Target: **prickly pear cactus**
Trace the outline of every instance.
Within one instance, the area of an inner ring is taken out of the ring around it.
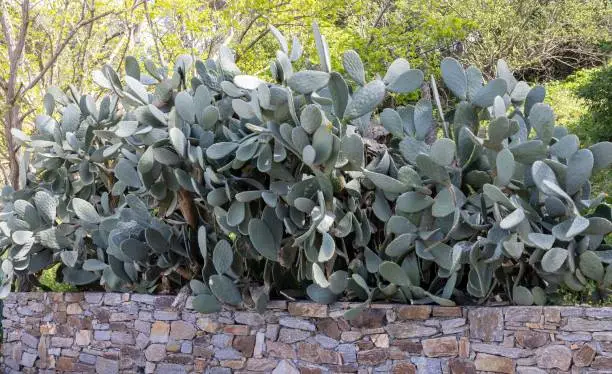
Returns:
[[[52,88],[45,97],[45,113],[37,117],[33,136],[14,131],[26,150],[22,170],[29,170],[23,190],[4,189],[0,241],[6,257],[2,264],[2,295],[8,294],[16,278],[24,278],[60,262],[62,280],[78,286],[142,292],[172,292],[189,283],[195,296],[194,307],[202,312],[215,312],[224,304],[263,309],[270,297],[308,298],[324,304],[342,300],[363,300],[362,308],[378,300],[411,303],[485,302],[494,296],[522,305],[541,304],[561,285],[580,290],[589,277],[606,289],[612,282],[612,249],[603,239],[612,231],[611,210],[601,196],[591,198],[589,176],[612,163],[612,143],[603,142],[581,150],[578,138],[555,124],[553,110],[544,103],[545,89],[516,80],[503,60],[497,64],[497,78],[485,82],[480,71],[448,57],[441,62],[442,82],[454,97],[454,107],[443,109],[432,77],[434,102],[424,99],[402,107],[381,107],[387,96],[418,91],[426,77],[402,58],[392,62],[385,73],[368,80],[358,53],[349,50],[341,58],[346,75],[332,71],[327,43],[314,25],[319,64],[297,72],[291,64],[303,58],[301,44],[295,37],[290,49],[280,30],[271,29],[281,48],[269,65],[274,82],[243,74],[236,65],[232,51],[222,46],[217,59],[203,62],[181,55],[171,71],[147,61],[142,64],[128,56],[123,78],[108,65],[93,75],[106,94],[99,100],[71,89],[67,94]],[[372,139],[373,128],[384,136]]]

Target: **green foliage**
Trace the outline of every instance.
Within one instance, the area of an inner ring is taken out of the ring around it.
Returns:
[[[424,98],[405,106],[381,108],[388,94],[413,92],[421,86],[425,75],[400,57],[370,80],[357,53],[349,52],[342,58],[347,77],[335,72],[326,38],[313,26],[319,64],[297,72],[292,63],[303,59],[297,43],[290,49],[280,31],[272,29],[281,46],[270,66],[273,83],[240,72],[232,50],[222,46],[218,58],[202,61],[179,55],[173,71],[157,67],[149,60],[141,67],[131,61],[123,78],[107,64],[94,75],[106,93],[97,103],[92,96],[50,88],[45,113],[36,118],[37,131],[32,136],[13,130],[32,158],[25,188],[15,191],[7,186],[2,192],[3,207],[0,241],[8,257],[2,264],[2,296],[8,293],[15,277],[60,265],[63,282],[85,288],[97,285],[120,291],[174,291],[188,283],[197,297],[194,305],[202,312],[218,311],[220,303],[264,309],[269,298],[278,295],[307,296],[323,304],[341,299],[360,300],[366,305],[377,300],[454,305],[455,301],[481,303],[498,296],[522,305],[540,304],[561,285],[581,290],[590,277],[606,289],[612,280],[612,252],[602,238],[612,231],[612,209],[603,202],[603,195],[591,197],[589,178],[593,171],[608,168],[612,162],[612,143],[602,142],[584,150],[565,128],[556,126],[553,111],[544,101],[544,89],[517,80],[503,60],[498,61],[496,78],[483,82],[481,71],[448,58],[443,61],[442,80],[458,97],[456,106],[445,112],[434,89],[434,102]],[[440,139],[434,109],[444,117]]]
[[[573,306],[587,304],[595,307],[612,305],[612,293],[605,289],[602,289],[596,281],[591,280],[587,280],[585,287],[578,291],[573,290],[567,287],[561,287],[555,294],[551,296],[551,301],[556,305],[568,305]]]
[[[610,140],[610,124],[612,119],[610,102],[612,82],[610,82],[611,70],[611,64],[601,68],[588,69],[580,70],[563,80],[546,83],[547,96],[546,101],[555,108],[557,122],[567,127],[581,139],[583,146],[603,141]],[[593,177],[593,190],[596,193],[612,191],[612,172],[607,169],[595,173]]]
[[[587,135],[586,140],[591,143],[612,139],[611,133],[612,129],[612,64],[593,71],[588,80],[581,83],[577,91],[578,96],[586,101],[588,108],[588,116],[585,120],[585,123],[578,128]],[[591,126],[587,126],[590,122]]]

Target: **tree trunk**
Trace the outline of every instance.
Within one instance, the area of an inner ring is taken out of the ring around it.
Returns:
[[[7,154],[9,166],[9,180],[4,182],[18,190],[19,186],[19,164],[17,152],[17,145],[11,131],[12,128],[21,129],[22,126],[20,116],[19,105],[10,102],[10,100],[12,95],[7,97],[9,102],[7,103],[8,109],[5,115],[4,132],[6,142]]]

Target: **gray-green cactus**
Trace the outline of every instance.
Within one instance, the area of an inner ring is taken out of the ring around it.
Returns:
[[[189,282],[195,296],[194,307],[203,312],[218,311],[221,303],[263,309],[270,297],[307,296],[321,304],[343,299],[364,301],[364,305],[380,300],[451,305],[455,300],[485,302],[496,294],[517,304],[541,304],[561,284],[579,290],[589,277],[607,288],[612,282],[612,250],[603,238],[612,231],[611,210],[601,196],[591,198],[589,179],[593,171],[611,166],[612,143],[604,142],[582,150],[576,137],[555,124],[552,109],[544,103],[544,88],[517,81],[501,59],[498,65],[498,77],[486,83],[477,67],[465,68],[451,57],[441,61],[442,80],[458,102],[445,112],[439,103],[422,99],[410,106],[381,108],[386,96],[418,90],[425,76],[402,58],[392,63],[383,75],[368,82],[359,54],[348,50],[341,59],[348,78],[332,70],[327,44],[314,25],[319,64],[297,72],[291,64],[301,59],[302,45],[294,38],[291,50],[279,29],[271,28],[281,47],[270,64],[273,84],[240,72],[229,49],[222,47],[216,60],[194,61],[188,56],[180,56],[172,72],[147,60],[142,71],[137,60],[129,56],[123,80],[109,65],[94,74],[94,79],[107,93],[97,103],[91,96],[51,89],[45,97],[46,113],[37,117],[34,135],[14,132],[32,158],[25,189],[4,188],[0,241],[7,255],[2,264],[2,296],[10,291],[15,275],[32,274],[60,262],[64,281],[84,288],[99,284],[110,290],[150,292],[175,290]],[[445,137],[430,139],[439,122]]]

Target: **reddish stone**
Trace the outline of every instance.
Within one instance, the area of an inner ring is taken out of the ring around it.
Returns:
[[[246,358],[241,358],[243,359],[230,360],[226,360],[220,361],[220,363],[222,367],[227,367],[236,370],[241,369],[245,366],[246,362]]]
[[[364,351],[359,351],[357,355],[358,362],[361,364],[371,366],[380,364],[386,361],[388,357],[387,349],[380,348],[377,348]]]
[[[482,353],[478,353],[474,362],[476,370],[481,371],[488,371],[502,373],[506,373],[510,374],[515,372],[514,364],[513,360],[509,358],[492,355]]]
[[[534,331],[530,330],[520,330],[515,332],[516,341],[519,345],[523,347],[532,349],[540,347],[544,345],[548,342],[548,334],[541,332]]]
[[[398,347],[403,351],[414,354],[421,354],[423,349],[422,344],[421,342],[415,342],[405,339],[396,339],[391,342],[392,347],[393,346],[397,346]]]
[[[407,306],[402,306],[398,308],[397,315],[400,320],[425,320],[429,318],[431,314],[432,307],[427,305],[411,305]]]
[[[368,350],[374,348],[374,343],[368,340],[360,340],[356,342],[355,343],[360,351],[363,351]]]
[[[458,345],[457,340],[455,336],[444,337],[431,339],[426,339],[422,341],[423,346],[423,350],[426,356],[431,357],[457,356],[458,352]]]
[[[256,339],[255,335],[251,335],[247,336],[236,336],[233,341],[233,347],[241,352],[244,357],[252,357],[254,349]]]
[[[245,325],[228,325],[223,328],[224,332],[229,334],[238,335],[248,335],[250,330],[249,326]]]
[[[301,360],[314,363],[321,364],[327,363],[328,364],[341,364],[342,361],[340,353],[325,349],[319,345],[300,342],[297,347],[298,349],[298,356]]]
[[[296,353],[293,347],[289,344],[284,343],[280,342],[266,341],[266,349],[269,356],[272,357],[288,359],[297,359]]]
[[[451,374],[476,374],[476,368],[474,362],[468,360],[462,359],[458,359],[454,358],[454,359],[449,360],[449,366]]]
[[[274,369],[278,364],[277,360],[273,359],[265,358],[250,358],[247,360],[246,369],[248,371],[255,371],[259,372],[261,371],[265,372],[269,372]]]
[[[334,319],[330,318],[324,318],[317,322],[317,330],[322,333],[334,339],[339,340],[341,335],[341,332],[338,326],[338,324]]]
[[[72,292],[68,293],[65,293],[64,296],[64,301],[68,303],[77,303],[83,300],[84,300],[84,294],[81,292]]]
[[[459,345],[458,350],[459,356],[463,358],[468,358],[470,353],[470,342],[468,338],[466,337],[461,337],[459,341]]]
[[[433,306],[432,311],[432,315],[435,317],[462,317],[462,308],[460,307],[451,307]]]
[[[597,356],[590,366],[591,369],[600,370],[610,370],[611,367],[612,369],[612,357]]]
[[[573,352],[573,357],[574,365],[578,367],[585,367],[589,366],[592,362],[596,354],[596,350],[589,344],[584,344],[581,348]]]
[[[412,363],[406,362],[400,362],[402,363],[397,363],[393,366],[392,373],[395,374],[415,374],[416,372],[416,368]]]
[[[62,356],[56,359],[56,368],[57,370],[66,371],[72,371],[74,366],[75,360],[76,359],[68,357]]]
[[[319,304],[307,302],[290,302],[288,305],[288,310],[291,315],[307,317],[319,318],[323,318],[327,317],[328,313],[328,306],[323,304]]]
[[[349,321],[350,325],[354,327],[363,328],[374,328],[383,327],[386,322],[386,311],[383,309],[364,309],[354,318]]]

